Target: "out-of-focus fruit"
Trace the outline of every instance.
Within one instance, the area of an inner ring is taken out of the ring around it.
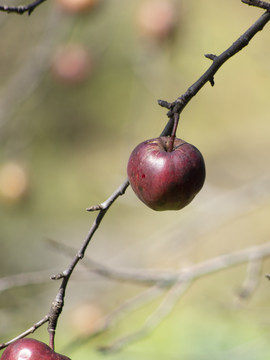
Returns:
[[[188,205],[203,186],[205,178],[205,166],[203,157],[199,150],[192,145],[180,139],[175,138],[173,144],[173,148],[170,149],[172,139],[168,136],[165,136],[141,142],[133,151],[130,156],[127,169],[128,177],[131,186],[138,198],[148,206],[154,210],[178,210]]]
[[[76,44],[68,44],[70,45],[63,46],[58,49],[53,57],[51,67],[52,73],[55,79],[65,84],[78,84],[83,82],[87,79],[93,68],[93,60],[89,53],[82,45]]]
[[[177,9],[174,3],[170,0],[146,0],[141,3],[137,16],[138,27],[140,31],[143,35],[156,40],[163,40],[172,34],[172,33],[175,28],[178,18],[177,13]]]
[[[74,308],[71,313],[71,321],[75,331],[81,335],[89,335],[93,333],[101,327],[104,323],[104,315],[102,311],[98,305],[90,303],[85,303],[80,305],[79,305]]]
[[[0,360],[70,360],[70,358],[55,352],[46,344],[37,340],[29,338],[24,338],[16,341],[8,346],[3,353]]]
[[[95,7],[101,1],[99,0],[57,0],[58,5],[60,6],[62,10],[68,13],[75,13],[73,14],[83,13],[89,11]]]
[[[16,202],[22,199],[26,194],[28,190],[29,186],[29,182],[27,174],[25,169],[21,165],[14,162],[7,162],[0,167],[0,197],[4,200],[8,202]]]

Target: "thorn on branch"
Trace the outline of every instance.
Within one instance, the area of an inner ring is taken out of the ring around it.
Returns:
[[[210,83],[212,87],[215,85],[214,77],[211,77],[209,80]]]
[[[67,271],[62,271],[64,272],[54,275],[51,276],[51,280],[59,280],[65,278],[67,275]]]
[[[255,291],[259,283],[262,265],[262,258],[258,258],[254,257],[256,258],[251,259],[249,263],[248,263],[246,279],[245,280],[238,292],[237,296],[239,300],[245,300],[249,298]]]
[[[158,104],[162,107],[169,109],[171,109],[173,105],[171,105],[173,104],[164,100],[158,100]]]
[[[204,56],[208,59],[212,60],[213,62],[217,57],[217,56],[213,54],[205,54]]]
[[[94,205],[88,208],[86,208],[86,212],[87,211],[91,212],[94,211],[104,210],[104,208],[102,204],[97,204],[99,205]]]

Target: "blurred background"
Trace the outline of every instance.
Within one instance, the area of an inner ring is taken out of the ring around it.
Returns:
[[[139,142],[159,135],[167,122],[166,111],[157,105],[157,99],[173,101],[201,76],[211,63],[203,55],[207,53],[219,54],[226,50],[263,12],[234,0],[181,1],[135,0],[49,0],[36,9],[32,16],[0,13],[1,38],[0,75],[0,242],[0,342],[7,341],[30,327],[47,313],[60,283],[49,281],[50,276],[64,270],[72,260],[58,244],[69,245],[76,254],[97,214],[84,211],[87,207],[104,201],[126,178],[126,167],[130,152]],[[269,132],[270,54],[268,25],[245,49],[227,62],[216,74],[214,88],[207,84],[183,111],[177,136],[195,145],[203,153],[207,171],[206,184],[190,206],[178,212],[154,212],[142,204],[129,188],[108,212],[87,251],[87,256],[101,264],[120,269],[149,269],[176,271],[191,264],[269,241],[270,180],[269,159]],[[269,342],[270,322],[270,285],[264,275],[269,272],[270,261],[265,259],[255,290],[248,299],[241,300],[237,295],[247,275],[246,264],[198,279],[175,305],[173,310],[152,333],[117,353],[105,355],[110,359],[222,359],[266,359],[270,354]],[[144,285],[110,280],[95,274],[79,264],[69,284],[64,310],[60,318],[56,338],[56,350],[74,359],[100,359],[104,357],[96,349],[138,329],[163,300],[166,292],[133,311],[125,312],[119,322],[106,332],[77,346],[74,340],[87,336],[96,330],[106,315],[146,289]],[[46,325],[32,336],[47,343]],[[25,286],[14,286],[18,281],[17,274],[21,274],[20,281]]]

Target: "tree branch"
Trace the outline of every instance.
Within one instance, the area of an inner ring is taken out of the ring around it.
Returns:
[[[9,13],[16,13],[21,15],[27,12],[29,16],[36,8],[44,2],[47,0],[37,0],[32,3],[27,5],[14,6],[0,5],[0,11],[6,12]]]
[[[264,1],[258,0],[240,0],[244,3],[250,6],[253,6],[261,8],[266,10],[270,10],[270,4]]]
[[[47,314],[46,316],[35,324],[30,328],[16,337],[9,341],[5,343],[1,344],[0,345],[0,350],[6,347],[17,340],[22,338],[34,332],[40,327],[44,324],[49,321],[49,318]]]
[[[248,277],[243,288],[245,294],[239,294],[247,296],[254,290],[258,283],[262,259],[270,256],[270,242],[254,247],[247,248],[236,252],[219,256],[181,270],[170,275],[164,283],[164,275],[155,276],[156,285],[161,285],[170,288],[166,296],[155,311],[151,314],[140,329],[116,340],[110,346],[104,346],[99,348],[100,352],[110,353],[118,351],[131,343],[139,340],[153,331],[174,308],[178,301],[185,293],[196,279],[246,262],[248,263]],[[94,334],[92,334],[90,338],[101,333],[101,328]],[[150,280],[151,276],[146,271],[146,276]],[[134,274],[133,281],[136,277],[136,274]],[[111,315],[110,321],[113,320]],[[102,329],[107,331],[107,328]]]
[[[113,353],[120,350],[127,345],[133,342],[137,341],[141,339],[153,331],[169,314],[174,308],[177,302],[181,296],[185,293],[189,286],[189,282],[183,282],[185,283],[176,284],[169,290],[164,299],[157,308],[146,320],[142,327],[137,331],[129,334],[118,339],[109,346],[104,346],[99,348],[99,351],[106,353]]]
[[[269,22],[270,18],[270,4],[261,1],[253,0],[240,0],[244,3],[258,7],[261,7],[268,10],[242,35],[226,50],[218,56],[210,54],[204,55],[208,58],[212,60],[212,64],[208,69],[194,84],[190,86],[184,94],[179,97],[172,103],[162,100],[158,100],[158,104],[163,107],[166,107],[170,111],[166,114],[170,118],[168,122],[161,135],[162,136],[170,135],[172,131],[174,123],[174,113],[180,114],[189,102],[201,89],[208,81],[213,87],[214,83],[214,76],[223,64],[229,59],[239,52],[248,45],[250,41],[257,33],[263,29],[265,25]]]
[[[87,210],[99,210],[99,212],[89,231],[87,236],[84,241],[81,247],[73,259],[68,269],[64,270],[59,277],[54,277],[57,279],[62,279],[58,292],[53,302],[50,310],[48,314],[49,318],[48,330],[50,339],[50,344],[51,348],[54,348],[54,338],[58,320],[63,308],[66,289],[70,278],[78,262],[83,259],[86,250],[92,238],[99,226],[103,218],[110,207],[118,197],[124,194],[129,184],[127,180],[122,184],[121,184],[115,192],[105,201],[101,204],[93,207]]]

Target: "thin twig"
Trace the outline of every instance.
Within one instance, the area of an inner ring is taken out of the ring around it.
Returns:
[[[266,10],[270,10],[270,4],[264,1],[258,0],[240,0],[244,3],[250,6],[253,6],[261,8]]]
[[[133,297],[127,300],[118,307],[112,311],[101,321],[99,326],[95,330],[94,332],[90,334],[83,337],[80,337],[71,342],[66,348],[66,352],[69,352],[70,350],[82,345],[92,339],[108,330],[118,322],[119,322],[124,315],[128,312],[133,311],[148,303],[152,301],[163,294],[164,290],[159,287],[160,286],[155,285],[147,289]]]
[[[49,312],[49,319],[48,330],[50,338],[50,343],[53,344],[58,319],[62,311],[64,305],[64,301],[66,289],[70,278],[72,273],[79,261],[83,259],[86,250],[92,238],[99,226],[103,218],[110,207],[118,197],[124,194],[129,183],[127,180],[121,184],[115,192],[105,201],[99,206],[99,212],[90,229],[81,247],[73,259],[68,269],[65,270],[61,273],[63,274],[61,284],[59,288],[58,292],[52,304],[51,308]]]
[[[115,281],[127,281],[149,286],[150,285],[158,285],[159,287],[166,288],[171,287],[174,283],[178,282],[180,283],[186,280],[187,276],[191,280],[197,279],[244,263],[256,260],[259,261],[270,256],[270,241],[261,245],[253,246],[231,253],[221,255],[188,267],[183,268],[177,271],[173,270],[169,271],[153,271],[146,269],[118,269],[94,262],[90,259],[85,257],[82,265],[88,266],[88,270]]]
[[[262,264],[262,260],[261,258],[257,259],[255,256],[255,258],[250,260],[247,267],[247,271],[246,278],[241,287],[238,291],[237,294],[238,300],[245,300],[251,296],[254,292],[258,285],[261,278]]]
[[[11,340],[8,341],[8,342],[1,344],[0,345],[0,350],[6,347],[17,340],[23,338],[28,335],[34,332],[40,327],[44,324],[49,321],[49,317],[47,314],[45,317],[35,324],[30,328],[16,337]]]
[[[214,76],[223,64],[229,59],[239,52],[248,45],[250,41],[257,33],[263,29],[265,25],[269,22],[270,18],[270,5],[268,4],[267,11],[241,36],[226,50],[218,56],[212,56],[208,54],[207,57],[211,59],[212,63],[210,67],[206,71],[194,84],[190,86],[184,94],[179,97],[172,103],[162,100],[158,100],[158,102],[162,107],[166,107],[170,110],[167,114],[170,119],[169,120],[161,135],[164,136],[171,134],[174,123],[174,114],[176,113],[180,114],[189,102],[201,89],[208,81],[212,86],[214,81]],[[263,2],[257,1],[249,1],[250,5],[261,7],[262,3],[267,4]],[[242,0],[242,2],[246,3],[246,1]]]
[[[182,295],[186,292],[190,285],[188,281],[180,283],[176,283],[168,292],[164,300],[160,304],[156,310],[148,317],[142,327],[137,331],[131,333],[123,337],[118,339],[110,345],[108,346],[99,347],[99,350],[104,353],[112,353],[120,350],[127,345],[131,343],[139,340],[151,333],[169,314],[174,308],[177,302]]]
[[[9,13],[14,13],[22,15],[23,14],[26,12],[27,12],[29,16],[36,8],[44,2],[47,0],[37,0],[32,3],[27,5],[14,6],[0,5],[0,11],[6,12]]]
[[[35,272],[30,272],[11,275],[4,277],[0,278],[0,292],[3,292],[12,288],[25,286],[28,285],[32,285],[44,283],[50,281],[49,272],[49,270],[41,270],[43,271]]]

